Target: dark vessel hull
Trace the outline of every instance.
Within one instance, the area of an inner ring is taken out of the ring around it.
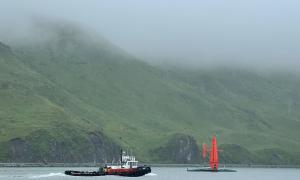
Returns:
[[[95,171],[79,171],[67,170],[69,171],[65,171],[66,176],[67,175],[74,176],[103,176],[107,175],[103,172]]]
[[[208,168],[195,168],[193,169],[187,169],[187,171],[192,172],[202,172],[200,171],[205,172],[238,172],[236,170],[230,169],[219,169],[215,170]]]
[[[75,176],[100,176],[113,175],[131,177],[136,177],[143,176],[146,174],[151,173],[151,168],[148,166],[141,166],[143,167],[139,167],[132,169],[107,170],[106,172],[104,168],[103,171],[74,171],[70,170],[66,171],[65,172],[66,175]]]

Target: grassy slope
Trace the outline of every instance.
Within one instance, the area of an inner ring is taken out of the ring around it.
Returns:
[[[299,135],[296,130],[299,125],[299,105],[300,95],[298,91],[299,87],[299,79],[294,76],[279,76],[284,79],[287,79],[282,81],[276,74],[268,77],[245,71],[244,72],[225,69],[219,69],[221,70],[204,72],[185,73],[185,77],[182,77],[182,73],[178,76],[188,83],[193,85],[203,97],[208,97],[212,95],[218,100],[212,107],[213,111],[217,113],[213,117],[207,118],[213,121],[216,128],[223,127],[227,127],[219,131],[220,139],[223,143],[232,143],[239,144],[253,151],[264,148],[279,148],[290,153],[297,154],[299,151]],[[208,116],[214,113],[202,113]],[[215,107],[217,103],[222,105],[219,107]],[[223,117],[217,117],[219,113]],[[223,113],[220,112],[224,109]],[[226,124],[221,124],[225,122]]]
[[[300,152],[300,146],[298,142],[300,138],[297,128],[300,124],[299,102],[300,96],[297,91],[299,82],[298,78],[292,79],[288,76],[270,77],[262,76],[255,73],[224,69],[209,71],[188,72],[184,71],[164,71],[141,62],[111,46],[107,43],[98,43],[81,34],[75,34],[64,30],[56,34],[48,41],[19,48],[17,53],[22,62],[10,57],[18,65],[7,64],[8,68],[0,64],[7,71],[1,71],[1,80],[7,79],[11,82],[19,82],[20,87],[14,86],[8,90],[1,90],[1,115],[3,126],[9,126],[1,129],[1,141],[7,140],[14,137],[23,136],[37,128],[47,128],[56,127],[53,122],[64,119],[61,123],[73,123],[80,124],[79,128],[74,126],[75,131],[80,132],[90,128],[99,129],[123,146],[132,148],[143,161],[151,161],[149,150],[154,149],[166,143],[171,136],[176,133],[182,133],[192,135],[200,144],[204,141],[208,142],[211,134],[218,133],[220,143],[228,143],[239,144],[254,153],[266,148],[278,148],[293,154]],[[11,74],[17,66],[25,74],[17,76]],[[10,133],[10,128],[16,128],[18,133]],[[21,94],[28,88],[29,95]],[[11,123],[10,117],[16,120]]]
[[[62,141],[69,141],[72,139],[68,137],[71,133],[76,133],[83,138],[89,132],[98,131],[97,125],[89,123],[83,123],[82,120],[66,111],[53,100],[58,99],[62,100],[67,99],[65,102],[72,105],[72,96],[56,87],[51,81],[49,81],[40,74],[27,67],[18,59],[9,47],[0,44],[0,100],[0,143],[3,143],[0,148],[0,160],[6,160],[9,152],[4,143],[15,138],[33,138],[35,142],[38,139],[35,146],[38,151],[45,151],[40,154],[47,154],[48,148],[45,143],[49,141],[49,136]],[[75,147],[73,151],[77,151],[81,147]],[[43,136],[43,134],[48,134],[48,136]],[[31,137],[33,135],[36,137]]]

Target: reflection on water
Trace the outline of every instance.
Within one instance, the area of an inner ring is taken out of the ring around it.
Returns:
[[[132,179],[162,180],[194,180],[198,179],[213,180],[251,180],[255,179],[268,180],[296,180],[300,179],[300,169],[296,169],[268,168],[269,169],[261,168],[237,168],[237,172],[211,173],[213,172],[187,172],[185,168],[152,168],[152,173],[142,177],[134,178]],[[33,179],[56,180],[65,180],[77,178],[75,179],[79,180],[83,179],[88,180],[93,179],[102,180],[129,179],[133,178],[127,177],[109,176],[93,177],[77,177],[67,176],[63,174],[64,171],[69,169],[80,170],[95,170],[98,168],[54,168],[44,167],[42,168],[0,168],[0,180],[14,180]]]

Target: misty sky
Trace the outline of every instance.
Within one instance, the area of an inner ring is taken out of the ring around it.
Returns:
[[[70,20],[97,31],[103,36],[135,56],[152,61],[159,61],[164,60],[180,62],[184,64],[197,65],[218,63],[233,64],[239,63],[248,65],[269,67],[292,67],[296,69],[300,66],[300,1],[296,0],[197,0],[193,1],[183,0],[179,1],[173,0],[89,0],[0,0],[0,31],[8,33],[13,31],[12,27],[17,29],[27,23],[31,17],[37,16]]]

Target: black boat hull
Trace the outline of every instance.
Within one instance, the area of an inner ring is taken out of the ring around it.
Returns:
[[[96,171],[78,171],[69,170],[65,171],[66,176],[67,175],[74,176],[105,176],[106,174],[102,172]]]
[[[208,168],[197,168],[193,169],[187,169],[187,171],[192,172],[238,172],[236,170],[230,169],[221,169],[215,170]]]
[[[125,172],[127,171],[121,172],[115,172],[109,173],[104,171],[77,171],[69,170],[65,171],[66,176],[67,175],[74,176],[99,176],[114,175],[121,176],[132,177],[136,177],[143,176],[149,173],[151,173],[151,168],[148,166],[141,166],[143,167],[138,167],[135,171],[131,171]]]

